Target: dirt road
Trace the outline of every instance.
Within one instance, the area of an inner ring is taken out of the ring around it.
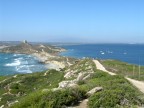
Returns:
[[[144,82],[136,80],[126,77],[125,78],[129,81],[142,92],[144,93]],[[107,71],[103,65],[97,60],[93,60],[93,61],[96,65],[97,69],[101,70],[108,73],[108,74],[113,75],[117,75],[115,73]]]

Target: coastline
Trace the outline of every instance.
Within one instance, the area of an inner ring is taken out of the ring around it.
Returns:
[[[38,59],[40,63],[46,64],[45,65],[47,69],[54,69],[59,70],[63,68],[69,64],[71,63],[67,63],[67,58],[66,58],[59,56],[59,53],[62,52],[66,51],[65,49],[58,46],[45,45],[41,44],[34,45],[30,44],[26,41],[27,42],[23,42],[15,46],[9,46],[1,45],[0,48],[0,53],[8,53],[19,54],[23,54],[30,55],[36,57],[36,59]]]
[[[48,69],[53,69],[60,70],[58,69],[63,68],[66,66],[62,63],[54,60],[53,59],[58,57],[59,56],[52,55],[45,52],[40,52],[42,53],[35,53],[31,54],[31,55],[36,57],[39,61],[45,64]]]

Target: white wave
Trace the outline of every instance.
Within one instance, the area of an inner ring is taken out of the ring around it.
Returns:
[[[22,73],[32,73],[32,71],[28,68],[30,67],[26,65],[22,65],[20,66],[16,66],[16,71]]]
[[[17,72],[24,73],[32,73],[32,71],[30,70],[20,70]]]
[[[106,53],[102,52],[101,54],[104,55]]]
[[[28,55],[28,57],[33,57],[30,55]]]
[[[18,66],[22,63],[18,60],[16,60],[12,63],[8,63],[4,66]]]
[[[34,67],[36,65],[29,65],[29,67]]]
[[[14,59],[17,60],[23,60],[23,57],[19,57],[21,58]]]
[[[3,59],[7,59],[9,58],[5,58]]]
[[[15,56],[17,56],[17,54],[12,55]]]

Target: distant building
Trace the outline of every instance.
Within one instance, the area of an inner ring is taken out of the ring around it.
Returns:
[[[27,43],[27,40],[23,40],[23,43]]]

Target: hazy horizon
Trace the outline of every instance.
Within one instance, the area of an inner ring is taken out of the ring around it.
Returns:
[[[78,43],[144,43],[144,29],[143,31],[144,25],[144,5],[143,7],[144,1],[142,0],[70,0],[60,0],[62,1],[56,0],[51,1],[47,0],[22,0],[24,1],[16,0],[1,0],[0,3],[0,41],[18,41],[27,40],[33,42],[45,42]]]

